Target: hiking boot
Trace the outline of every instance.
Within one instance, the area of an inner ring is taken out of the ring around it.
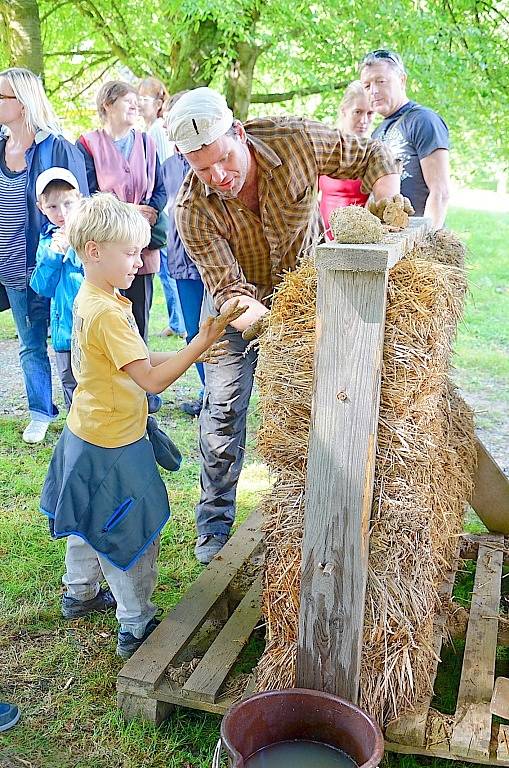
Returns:
[[[218,534],[210,534],[198,536],[194,550],[195,557],[200,563],[205,565],[210,563],[215,556],[222,548],[226,543],[228,539],[228,535]]]
[[[193,417],[198,417],[202,409],[203,405],[203,400],[201,399],[191,401],[187,402],[183,402],[180,406],[180,410],[189,415]]]
[[[110,589],[104,590],[100,588],[96,596],[90,600],[86,601],[81,601],[71,597],[66,594],[62,596],[61,606],[62,616],[66,619],[73,619],[86,616],[93,612],[103,612],[116,607],[116,601]]]
[[[19,720],[21,713],[19,709],[16,705],[11,705],[4,702],[0,702],[0,732],[5,731],[13,727]]]
[[[149,621],[141,638],[137,638],[130,632],[120,630],[118,633],[118,638],[116,650],[116,654],[123,659],[129,659],[160,623],[160,620],[154,618]]]
[[[36,444],[42,442],[46,435],[50,423],[47,421],[32,420],[25,429],[22,436],[23,441],[29,444]]]

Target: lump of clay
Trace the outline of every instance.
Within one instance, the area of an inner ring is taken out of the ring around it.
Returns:
[[[348,206],[335,209],[330,213],[329,219],[330,227],[335,241],[339,243],[379,243],[382,239],[384,232],[382,224],[380,220],[365,208],[358,206]]]

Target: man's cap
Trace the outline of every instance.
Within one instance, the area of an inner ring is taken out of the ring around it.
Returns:
[[[39,198],[49,183],[56,180],[65,181],[75,189],[79,191],[79,184],[76,178],[72,172],[66,168],[54,166],[44,171],[37,177],[35,187],[36,197]]]
[[[207,87],[199,87],[184,94],[171,109],[166,118],[166,123],[170,139],[174,141],[179,151],[184,154],[200,149],[203,145],[209,145],[225,134],[233,124],[234,117],[224,97],[216,91]]]

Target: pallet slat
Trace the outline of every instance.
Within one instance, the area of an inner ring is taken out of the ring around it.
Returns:
[[[182,696],[215,703],[221,686],[230,672],[238,657],[260,619],[261,609],[262,577],[258,576],[235,611],[211,645],[205,655],[182,688]]]
[[[166,668],[202,625],[214,607],[223,596],[225,591],[245,562],[259,546],[262,540],[261,523],[261,511],[255,510],[223,548],[220,555],[215,558],[192,585],[181,600],[136,652],[126,663],[119,673],[117,681],[117,689],[122,690],[123,681],[135,682],[139,687],[152,691],[161,682]]]
[[[487,536],[486,546],[479,546],[474,586],[472,597],[455,718],[455,724],[451,740],[451,752],[470,759],[489,758],[490,751],[492,716],[489,708],[494,685],[495,666],[503,556],[502,550],[493,549],[493,545],[500,544],[503,548],[503,536]]]

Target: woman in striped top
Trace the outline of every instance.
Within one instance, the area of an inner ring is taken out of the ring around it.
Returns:
[[[35,294],[29,286],[29,280],[34,267],[41,226],[46,220],[36,207],[35,180],[42,171],[52,166],[65,167],[72,171],[79,183],[82,193],[88,193],[85,168],[83,158],[73,145],[61,136],[58,121],[38,77],[28,69],[12,68],[0,72],[0,122],[3,130],[0,134],[0,311],[11,308],[16,326],[20,345],[20,361],[24,377],[31,420],[23,434],[24,442],[35,443],[43,440],[50,422],[58,412],[52,401],[51,370],[47,352],[47,338],[49,315],[49,300]]]

